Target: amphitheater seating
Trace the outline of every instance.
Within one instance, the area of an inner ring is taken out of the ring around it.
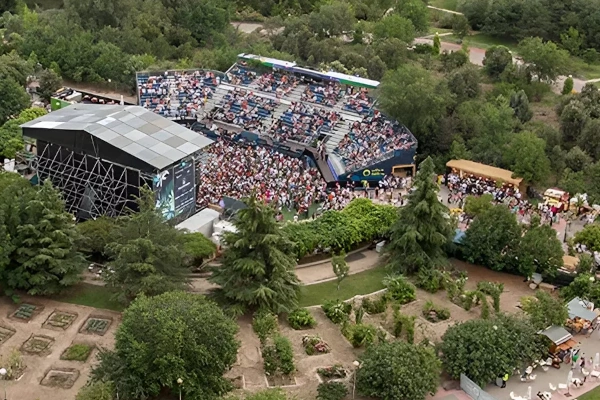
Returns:
[[[277,101],[258,96],[248,90],[235,89],[230,91],[223,96],[221,107],[217,112],[213,114],[213,118],[222,121],[242,126],[247,129],[254,128],[260,125],[260,121],[271,116],[273,110],[277,105]]]
[[[325,84],[309,83],[306,88],[302,96],[302,100],[330,107],[334,107],[337,102],[341,97],[339,84],[335,83]]]

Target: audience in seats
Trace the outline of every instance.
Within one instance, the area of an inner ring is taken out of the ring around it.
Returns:
[[[283,141],[290,139],[303,143],[310,144],[317,138],[320,132],[327,132],[331,130],[338,121],[343,121],[339,113],[314,107],[309,104],[298,102],[292,102],[288,109],[282,114],[280,118],[270,129],[270,135],[278,140]]]
[[[365,114],[369,113],[373,106],[373,99],[369,97],[368,93],[368,89],[364,88],[356,88],[349,85],[346,90],[344,109],[348,111],[352,111],[361,114]]]
[[[210,71],[174,72],[167,71],[162,75],[150,76],[138,75],[140,105],[166,117],[175,118],[195,118],[198,110],[202,108],[208,99],[213,97],[214,88],[220,84],[220,78]]]
[[[255,95],[252,91],[236,88],[234,90],[230,90],[223,98],[222,108],[215,109],[210,118],[217,120],[241,126],[248,130],[263,128],[262,120],[272,115],[273,109],[277,106],[277,102],[274,100]]]
[[[314,83],[308,83],[306,88],[301,96],[301,100],[319,104],[331,107],[335,106],[335,105],[340,97],[340,84],[331,82],[333,83],[318,84]]]
[[[265,92],[274,93],[279,98],[283,97],[293,90],[298,84],[297,78],[293,75],[279,73],[275,71],[271,73],[264,73],[254,82],[260,90]]]
[[[362,120],[349,123],[350,131],[338,144],[334,151],[342,157],[347,169],[352,170],[380,159],[385,158],[396,150],[409,149],[416,144],[412,136],[404,126],[393,122],[383,117],[379,111],[375,111],[372,116],[364,116]]]

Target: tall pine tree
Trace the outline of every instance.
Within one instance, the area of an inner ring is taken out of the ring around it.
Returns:
[[[293,250],[293,243],[285,237],[275,219],[274,210],[261,202],[254,195],[245,201],[248,207],[239,211],[235,223],[238,232],[224,234],[226,249],[222,266],[214,269],[210,280],[221,287],[219,293],[230,305],[241,311],[248,309],[264,308],[276,313],[290,312],[297,306],[299,285],[295,272],[296,262]]]
[[[120,301],[126,303],[132,300],[141,293],[150,296],[157,295],[169,291],[184,289],[188,279],[189,269],[184,265],[183,234],[165,221],[160,211],[155,206],[153,193],[148,189],[143,189],[138,202],[139,212],[131,214],[118,221],[119,226],[115,231],[112,243],[107,244],[106,251],[111,259],[109,265],[111,269],[105,275],[106,282],[117,291],[116,298]]]
[[[14,246],[9,264],[2,274],[2,280],[6,289],[24,290],[31,295],[44,295],[58,293],[63,289],[77,282],[85,263],[83,256],[75,250],[74,243],[77,237],[73,216],[65,211],[64,204],[59,192],[47,180],[38,190],[24,190],[25,198],[20,199],[23,203],[19,211],[18,225],[14,226],[15,218],[7,219],[5,213],[6,230],[9,235],[12,230],[11,240]]]
[[[447,260],[444,247],[452,238],[454,232],[452,223],[448,215],[448,208],[440,202],[437,195],[439,189],[435,181],[434,164],[429,156],[421,165],[414,182],[415,190],[408,195],[408,202],[406,206],[400,209],[398,219],[391,230],[390,243],[388,247],[390,267],[401,273],[412,274],[424,269],[433,269],[445,264]]]

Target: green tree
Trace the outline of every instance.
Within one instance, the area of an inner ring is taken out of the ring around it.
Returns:
[[[426,3],[421,0],[398,0],[395,5],[395,12],[401,16],[410,20],[418,33],[426,32],[429,25],[429,15]]]
[[[467,196],[464,207],[464,212],[471,217],[476,217],[484,213],[489,210],[493,207],[492,200],[493,202],[493,196],[490,194],[484,194],[481,196]]]
[[[523,123],[525,123],[532,119],[533,113],[529,104],[529,100],[524,90],[522,90],[513,94],[510,99],[510,104],[511,108],[515,111],[515,116]]]
[[[445,371],[453,378],[458,380],[462,372],[476,383],[483,387],[496,378],[505,374],[512,374],[514,369],[538,359],[547,352],[542,336],[537,334],[535,327],[526,319],[522,319],[516,316],[501,314],[492,319],[479,319],[456,324],[448,328],[443,336],[440,348],[442,355],[441,359]]]
[[[0,126],[0,156],[13,159],[17,153],[23,151],[24,145],[24,141],[20,125],[35,119],[46,114],[46,110],[43,108],[28,108],[22,111],[21,111],[17,118],[8,120],[4,125]]]
[[[57,73],[50,69],[45,69],[47,70],[42,71],[39,77],[39,84],[38,93],[44,100],[49,101],[51,96],[62,86],[62,79]]]
[[[434,145],[435,134],[438,130],[438,125],[451,101],[450,94],[443,81],[435,78],[432,74],[421,67],[405,63],[395,70],[387,72],[382,81],[380,99],[381,108],[391,116],[405,124],[423,145],[426,148]]]
[[[441,365],[435,353],[433,348],[399,341],[374,345],[368,347],[364,355],[360,358],[362,366],[357,370],[356,384],[358,392],[370,397],[385,399],[410,400],[424,400],[427,395],[436,391],[441,371]]]
[[[584,171],[575,172],[568,168],[565,168],[563,174],[558,183],[558,187],[563,190],[571,194],[585,193],[586,189],[586,184],[584,175]]]
[[[465,16],[461,14],[452,14],[452,29],[454,36],[455,36],[462,40],[466,36],[469,34],[470,27],[469,22]]]
[[[600,160],[600,119],[589,119],[585,124],[578,140],[578,146],[588,154],[596,161]]]
[[[78,393],[75,400],[113,400],[115,391],[114,386],[112,382],[107,382],[97,381],[89,384],[81,388]]]
[[[469,262],[486,266],[497,271],[501,271],[509,268],[512,262],[511,257],[518,245],[519,239],[521,235],[521,229],[515,217],[505,205],[498,205],[492,207],[475,217],[466,232],[465,236],[462,241],[464,252]]]
[[[583,102],[578,99],[570,101],[564,107],[560,113],[560,126],[562,145],[568,149],[574,146],[580,136],[582,131],[590,116],[589,111]]]
[[[511,65],[513,61],[512,59],[512,55],[509,49],[504,46],[493,46],[486,50],[484,61],[483,59],[484,70],[489,76],[493,78],[498,79],[502,73],[503,73],[507,66]]]
[[[381,19],[380,21],[376,22],[373,29],[374,37],[379,40],[384,39],[395,38],[407,43],[412,43],[415,37],[415,29],[410,19],[404,18],[397,14],[391,14]]]
[[[473,99],[478,97],[480,93],[480,72],[474,65],[470,64],[462,67],[451,72],[448,78],[448,87],[451,93],[455,94],[456,101],[460,103],[469,99]]]
[[[187,274],[189,270],[184,264],[184,253],[181,246],[181,237],[182,233],[172,226],[166,223],[160,211],[156,207],[153,193],[148,189],[144,189],[137,201],[139,211],[122,218],[119,229],[114,234],[111,241],[106,247],[105,251],[111,259],[108,264],[109,270],[104,276],[108,285],[116,290],[116,298],[125,304],[141,294],[145,294],[150,296],[157,295],[172,290],[183,289],[187,281]]]
[[[399,217],[396,223],[391,227],[390,243],[388,247],[390,265],[394,271],[405,273],[416,273],[422,270],[433,269],[443,265],[447,262],[444,246],[451,241],[454,231],[447,214],[449,210],[439,200],[437,196],[439,189],[435,181],[434,163],[430,157],[422,162],[414,182],[415,190],[408,195],[408,204],[399,210]]]
[[[31,295],[42,295],[55,294],[76,283],[84,266],[85,261],[81,254],[76,251],[74,245],[77,235],[72,215],[64,210],[64,202],[59,193],[47,180],[38,190],[27,189],[23,192],[12,193],[13,199],[17,196],[22,203],[15,210],[5,206],[3,211],[5,216],[6,231],[10,237],[12,246],[9,264],[4,267],[0,273],[2,285],[6,291],[22,290]],[[14,186],[10,185],[5,191],[11,190]]]
[[[0,125],[2,125],[8,118],[12,116],[16,117],[21,111],[28,107],[30,103],[30,99],[24,88],[21,86],[13,79],[9,77],[5,78],[0,78],[0,92],[3,96],[0,96]]]
[[[295,272],[296,262],[293,251],[293,243],[287,239],[274,218],[274,210],[261,202],[254,195],[245,201],[247,207],[239,211],[235,223],[238,232],[225,234],[223,238],[226,248],[222,265],[214,270],[209,280],[221,286],[220,293],[226,301],[243,310],[249,308],[254,309],[263,308],[277,313],[290,312],[297,307],[299,286]]]
[[[569,301],[576,297],[598,303],[600,300],[600,282],[597,281],[594,276],[588,273],[581,274],[578,274],[574,280],[570,285],[561,289],[561,297],[567,301]]]
[[[522,132],[514,136],[506,150],[505,155],[505,160],[515,175],[523,178],[526,182],[541,183],[545,182],[550,173],[550,162],[545,152],[545,144],[544,140],[537,137],[534,133],[528,132]]]
[[[582,244],[586,246],[590,251],[600,251],[600,224],[594,222],[594,224],[585,225],[584,229],[576,233],[574,239],[576,243]]]
[[[100,363],[92,370],[92,381],[113,381],[121,396],[128,398],[144,398],[157,396],[164,390],[176,391],[180,388],[186,398],[217,399],[231,389],[231,383],[222,375],[234,365],[239,344],[235,337],[238,329],[237,324],[225,315],[217,305],[200,295],[182,292],[169,292],[153,297],[139,296],[123,313],[122,322],[117,331],[114,351],[105,351],[99,355]],[[182,386],[177,383],[178,379],[184,380]]]
[[[182,236],[183,250],[186,256],[185,265],[194,266],[200,266],[205,259],[215,254],[216,250],[216,245],[202,234],[197,232],[193,233],[187,233]]]
[[[348,276],[349,272],[349,266],[345,259],[347,255],[343,252],[334,256],[331,261],[334,274],[336,275],[337,281],[337,290],[339,290],[341,282]]]
[[[579,55],[582,47],[585,40],[585,36],[580,34],[578,30],[572,27],[569,27],[568,31],[560,34],[560,38],[562,47],[566,50],[572,55],[575,56]]]
[[[551,276],[555,275],[558,269],[563,266],[563,256],[562,243],[557,237],[556,231],[550,226],[545,224],[541,225],[539,217],[533,216],[530,224],[526,229],[525,233],[521,238],[516,253],[519,273],[530,278],[535,271],[545,276]]]
[[[561,93],[564,95],[570,94],[573,92],[574,84],[572,76],[569,76],[565,79]]]
[[[575,146],[566,153],[564,161],[565,161],[566,167],[576,172],[582,171],[588,166],[592,163],[592,158],[578,146]]]
[[[519,42],[518,50],[524,62],[528,64],[528,68],[542,81],[554,81],[560,75],[564,73],[567,67],[569,59],[569,55],[567,51],[560,49],[552,41],[544,42],[540,37],[529,37]]]
[[[432,50],[434,55],[436,55],[440,54],[441,46],[441,40],[438,33],[436,32],[433,39],[433,46]]]
[[[523,301],[522,302],[522,308],[528,315],[531,323],[535,329],[542,330],[554,325],[559,326],[564,326],[569,316],[566,304],[561,300],[556,298],[542,290],[535,291],[535,296],[530,297]]]
[[[470,152],[467,148],[463,140],[460,138],[452,141],[448,158],[459,160],[457,159],[471,160],[472,156]]]
[[[320,37],[335,37],[344,33],[352,30],[356,21],[350,4],[339,1],[335,1],[328,3],[323,3],[318,10],[311,13],[309,17],[309,23],[310,29]]]
[[[96,219],[92,219],[79,223],[76,227],[79,234],[79,237],[76,243],[77,250],[85,254],[88,254],[97,259],[102,259],[106,257],[106,248],[108,244],[114,242],[114,237],[117,233],[119,226],[117,219],[104,216],[102,216]]]
[[[475,30],[481,30],[484,26],[490,3],[490,0],[464,0],[457,3],[459,4],[457,6],[458,11],[462,12],[469,22],[470,26]]]

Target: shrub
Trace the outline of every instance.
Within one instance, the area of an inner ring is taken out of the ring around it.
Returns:
[[[406,339],[408,343],[414,343],[414,337],[416,316],[407,316],[400,313],[399,309],[396,308],[394,311],[394,315],[393,334],[396,338],[400,338],[404,331]]]
[[[7,357],[0,357],[0,365],[7,370],[5,377],[6,380],[12,380],[16,379],[20,376],[22,371],[24,370],[25,366],[21,352],[16,348],[11,350]]]
[[[423,308],[422,312],[424,317],[429,321],[434,323],[442,320],[446,320],[450,318],[450,311],[446,308],[441,307],[437,306],[431,301],[427,301]]]
[[[390,297],[395,300],[401,304],[405,304],[410,302],[416,299],[415,286],[411,283],[403,276],[399,275],[395,276],[389,276],[385,278],[383,282],[387,289]]]
[[[327,317],[335,324],[339,324],[347,320],[352,310],[352,306],[350,303],[346,303],[339,300],[332,300],[328,301],[322,305],[322,309]]]
[[[494,283],[486,281],[480,281],[477,285],[477,289],[481,292],[488,295],[492,297],[493,301],[493,305],[495,312],[500,312],[500,297],[504,289],[504,284],[500,283]]]
[[[360,324],[352,325],[348,324],[343,331],[344,334],[350,342],[355,348],[366,346],[373,344],[377,336],[377,328],[370,324],[364,324]]]
[[[107,381],[108,382],[98,381],[89,384],[81,388],[77,395],[75,400],[114,400],[114,386],[113,382]]]
[[[331,352],[327,343],[320,338],[319,336],[315,335],[305,335],[302,339],[303,346],[307,355],[323,354]]]
[[[293,350],[291,343],[286,337],[279,335],[274,338],[274,344],[277,356],[279,360],[279,369],[284,375],[288,375],[294,372],[295,368]]]
[[[266,375],[274,375],[278,371],[279,367],[279,361],[277,356],[277,352],[273,344],[270,344],[263,346],[262,350],[263,364],[264,370]]]
[[[346,377],[348,373],[344,367],[340,364],[336,364],[329,367],[321,368],[317,368],[317,372],[322,378],[326,380],[335,379],[342,379]]]
[[[252,325],[254,331],[257,335],[262,344],[264,344],[267,338],[274,333],[278,331],[278,326],[277,317],[269,311],[260,310],[254,314]]]
[[[74,344],[67,348],[61,357],[61,359],[65,360],[82,361],[86,361],[94,347],[86,344]]]
[[[308,328],[312,328],[316,325],[316,321],[310,312],[306,309],[297,309],[288,315],[288,321],[290,325],[293,329],[299,330]]]
[[[342,383],[338,382],[328,382],[324,383],[320,383],[317,388],[317,400],[340,400],[344,399],[348,392],[347,386]]]
[[[367,297],[362,300],[362,308],[369,314],[373,315],[382,313],[386,311],[388,300],[388,296],[381,296],[380,298],[374,301]]]
[[[357,324],[361,324],[364,316],[365,311],[362,305],[355,309],[355,323]]]
[[[418,272],[416,280],[416,286],[426,291],[431,293],[435,293],[443,288],[443,282],[444,278],[442,273],[438,270],[434,269],[423,269]]]

